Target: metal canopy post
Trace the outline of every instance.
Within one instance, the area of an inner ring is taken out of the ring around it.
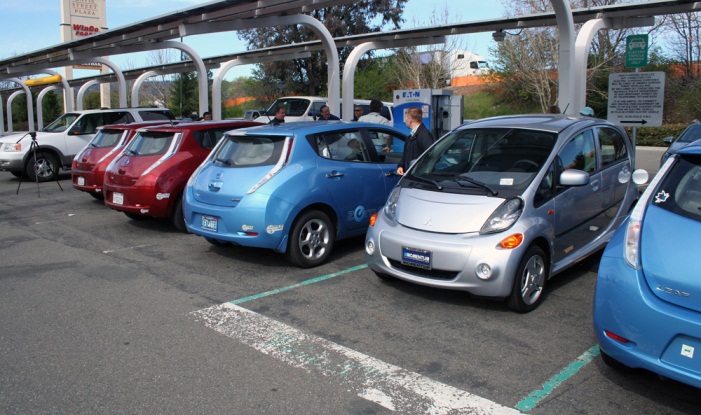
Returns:
[[[37,129],[39,130],[43,128],[43,111],[42,104],[44,96],[49,92],[53,90],[57,90],[60,88],[55,85],[51,85],[46,87],[41,90],[37,97],[36,107],[37,121]],[[68,112],[70,111],[65,111]]]
[[[100,57],[74,58],[71,53],[72,64],[77,64],[94,62],[103,64],[109,67],[117,77],[119,86],[118,88],[119,96],[119,108],[127,108],[126,81],[122,71],[117,64],[107,59]]]
[[[131,107],[135,108],[139,106],[139,92],[142,85],[144,81],[150,77],[154,76],[163,75],[162,71],[151,70],[153,71],[148,71],[139,76],[134,82],[132,86],[131,97]]]
[[[573,105],[574,75],[573,71],[574,67],[574,49],[575,37],[573,16],[568,0],[550,0],[556,15],[556,20],[558,28],[559,45],[558,58],[558,77],[559,81],[558,96],[558,104],[564,113],[573,114]]]
[[[79,89],[77,94],[76,101],[76,110],[80,111],[83,110],[83,103],[84,95],[87,91],[88,88],[93,85],[99,84],[100,83],[96,80],[90,80],[82,85]]]
[[[19,85],[22,89],[22,91],[16,91],[9,96],[7,106],[7,117],[8,127],[7,131],[11,133],[13,132],[12,121],[12,102],[16,96],[24,92],[26,96],[27,111],[28,117],[28,125],[29,131],[35,131],[34,118],[34,114],[32,102],[32,95],[30,90],[20,79],[16,78],[9,78],[4,81],[14,82]]]

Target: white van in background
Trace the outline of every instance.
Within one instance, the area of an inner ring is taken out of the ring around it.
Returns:
[[[255,120],[261,122],[266,118],[271,119],[274,117],[274,109],[278,106],[282,106],[285,110],[285,122],[310,121],[316,120],[320,109],[323,105],[327,105],[327,97],[303,96],[292,96],[288,97],[283,97],[279,98],[266,110],[261,119]],[[383,107],[380,114],[393,122],[392,115],[392,103],[383,102]],[[365,100],[356,99],[353,104],[362,106],[365,114],[369,113],[370,100]],[[336,116],[341,117],[341,114],[336,114],[332,112]]]

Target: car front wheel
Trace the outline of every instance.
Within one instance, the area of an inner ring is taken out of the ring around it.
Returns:
[[[58,162],[55,156],[38,152],[35,156],[30,157],[27,164],[26,171],[28,178],[32,181],[46,182],[47,181],[56,180],[59,170]]]
[[[527,249],[525,254],[521,259],[515,276],[511,295],[507,299],[507,304],[510,309],[517,312],[522,313],[530,312],[539,306],[542,301],[545,287],[549,273],[547,257],[544,251],[538,246],[532,246]]]
[[[325,262],[331,251],[335,238],[335,231],[334,226],[328,216],[322,212],[318,211],[309,211],[300,216],[294,223],[289,240],[289,244],[286,254],[287,259],[295,265],[304,268],[310,268],[320,265]]]

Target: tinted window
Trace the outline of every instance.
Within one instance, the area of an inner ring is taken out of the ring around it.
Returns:
[[[174,119],[173,115],[167,110],[139,110],[139,114],[144,121],[159,120],[170,120]]]
[[[192,133],[193,137],[198,144],[204,148],[209,150],[213,149],[226,132],[231,130],[233,128],[226,126],[228,127],[222,127],[218,129],[204,130],[193,131]]]
[[[272,106],[268,110],[268,115],[274,116],[274,111],[277,106],[282,106],[285,110],[286,116],[303,116],[307,110],[311,102],[307,99],[295,98],[289,98],[287,99],[280,99],[274,102]]]
[[[586,130],[573,138],[561,151],[559,155],[562,170],[566,170],[572,168],[581,170],[592,173],[596,168],[596,157],[593,134],[591,130]]]
[[[701,157],[687,155],[680,158],[674,165],[655,191],[655,196],[651,198],[651,203],[671,212],[697,221],[701,221]]]
[[[222,145],[218,147],[213,157],[214,163],[221,166],[238,167],[248,167],[274,165],[277,163],[281,156],[285,141],[285,137],[275,136],[237,136],[225,135]]]
[[[119,124],[123,124],[130,123],[135,121],[134,117],[128,112],[115,111],[117,112],[107,112],[102,114],[104,122],[99,125]]]
[[[86,114],[81,117],[78,121],[71,129],[71,133],[78,134],[95,134],[97,127],[104,125],[103,123],[102,114],[98,113],[92,114]]]
[[[611,128],[604,127],[598,129],[598,132],[600,151],[602,158],[602,167],[604,167],[622,160],[627,160],[627,150],[624,139],[620,132],[618,130]]]
[[[339,132],[326,134],[322,134],[316,137],[317,141],[317,148],[318,154],[322,157],[334,160],[357,161],[370,161],[369,156],[359,131],[349,131],[345,132]]]
[[[690,143],[697,140],[697,139],[701,139],[701,124],[694,124],[687,127],[677,139],[678,142]]]
[[[138,133],[130,143],[125,151],[126,154],[139,156],[144,155],[158,155],[165,154],[169,147],[174,137],[175,133],[169,132],[141,132],[143,133]]]
[[[122,136],[124,135],[125,131],[123,130],[113,130],[103,129],[98,131],[96,135],[90,143],[90,146],[96,148],[108,148],[116,146]]]
[[[44,128],[42,131],[53,132],[62,132],[66,130],[79,116],[79,114],[69,113],[63,115]]]
[[[404,148],[404,138],[385,130],[368,129],[368,133],[377,153],[380,158],[380,162],[399,164]]]

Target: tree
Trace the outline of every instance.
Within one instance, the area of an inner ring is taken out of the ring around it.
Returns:
[[[42,101],[42,106],[43,120],[44,124],[48,124],[62,115],[63,111],[63,107],[62,100],[54,90],[47,92]]]
[[[314,10],[309,14],[320,21],[329,31],[333,37],[337,37],[379,31],[387,27],[397,29],[402,21],[403,6],[408,0],[361,0],[349,4]],[[328,57],[322,52],[313,52],[309,59],[297,59],[259,64],[252,74],[267,87],[265,94],[272,96],[291,94],[319,95],[327,90],[328,70],[326,64]],[[246,43],[249,50],[274,46],[305,42],[318,39],[316,33],[308,27],[299,25],[291,25],[242,31],[240,36]],[[341,63],[345,62],[352,48],[347,47],[339,49],[339,58]]]
[[[171,76],[167,75],[159,75],[149,78],[148,82],[143,84],[139,100],[139,104],[143,106],[166,105],[170,102],[171,87],[170,89]],[[160,66],[175,62],[179,55],[174,49],[158,49],[150,51],[147,56],[147,66]]]
[[[391,57],[377,57],[361,60],[359,63],[354,79],[354,97],[362,99],[378,99],[382,101],[392,101],[392,91],[398,88],[393,75],[396,71],[393,67],[395,64]]]
[[[188,117],[193,113],[198,113],[199,109],[198,92],[198,87],[197,74],[193,72],[191,73],[185,73],[177,74],[171,84],[170,91],[170,98],[168,106],[174,114],[178,114],[179,117]]]

